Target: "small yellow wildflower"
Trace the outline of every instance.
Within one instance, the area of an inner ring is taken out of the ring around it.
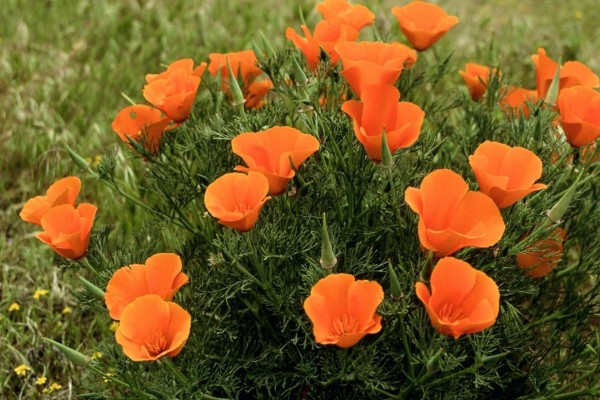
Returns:
[[[103,356],[102,352],[97,351],[97,352],[92,353],[92,355],[90,357],[91,360],[94,360],[102,358]]]
[[[46,381],[47,383],[47,378],[44,376],[40,377],[39,376],[36,380],[36,385],[40,386],[45,385]]]
[[[49,387],[43,390],[43,393],[50,393],[61,389],[62,387],[63,386],[55,382],[53,382]]]
[[[73,309],[71,307],[67,306],[65,306],[62,311],[61,313],[65,315],[70,314],[72,313]]]
[[[1,314],[0,316],[0,320],[1,322],[4,318]]]
[[[582,11],[580,10],[576,10],[574,14],[576,19],[582,19],[584,15]]]
[[[110,326],[110,330],[113,332],[117,332],[115,331],[117,330],[119,326],[119,322],[113,321]]]
[[[20,309],[20,305],[18,303],[14,302],[13,303],[9,305],[8,311],[11,312],[18,311]]]
[[[49,290],[43,289],[38,289],[34,292],[33,297],[33,299],[37,300],[41,297],[46,296],[49,292]]]
[[[104,383],[108,383],[109,382],[111,377],[115,376],[115,373],[113,372],[108,372],[104,374],[103,381]]]
[[[28,366],[24,364],[22,364],[13,369],[15,373],[20,376],[25,376],[29,370],[30,372],[31,370],[32,369]]]

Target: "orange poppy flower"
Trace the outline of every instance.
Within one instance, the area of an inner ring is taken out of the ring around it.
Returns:
[[[531,102],[536,103],[538,100],[537,90],[533,89],[527,89],[519,87],[510,87],[506,90],[506,94],[499,102],[501,109],[507,114],[514,113],[516,117],[519,117],[522,113],[525,118],[528,118],[530,114],[530,110],[526,103]]]
[[[346,348],[353,346],[367,334],[375,334],[381,330],[381,316],[375,313],[384,296],[382,287],[376,281],[360,280],[356,281],[353,275],[342,273],[329,275],[318,281],[313,287],[309,296],[304,302],[304,310],[313,324],[313,333],[318,344],[334,344],[340,347]]]
[[[261,209],[265,202],[271,198],[267,194],[269,186],[268,180],[260,173],[251,171],[247,175],[240,173],[228,173],[218,178],[207,187],[204,199],[206,209],[213,217],[217,218],[219,223],[243,232],[252,229],[256,223]]]
[[[490,73],[490,68],[486,66],[473,63],[467,63],[465,67],[465,71],[458,71],[468,88],[471,98],[476,101],[482,98],[487,89]]]
[[[59,205],[65,204],[69,204],[73,206],[81,188],[81,182],[79,178],[73,176],[69,176],[58,180],[51,185],[48,189],[45,196],[37,196],[27,201],[20,213],[21,219],[32,224],[41,225],[41,219],[46,213],[50,209]]]
[[[476,150],[473,155],[469,156],[469,162],[477,179],[481,191],[493,199],[497,206],[502,209],[512,205],[527,195],[538,190],[545,189],[547,185],[534,182],[540,178],[542,173],[542,162],[534,153],[527,149],[520,147],[511,147],[501,143],[490,141],[484,141]]]
[[[125,307],[137,298],[149,294],[156,294],[166,301],[170,301],[178,290],[189,281],[188,276],[182,272],[182,263],[180,257],[172,253],[159,253],[148,258],[144,264],[134,264],[122,267],[114,273],[106,287],[105,302],[112,319],[119,320]]]
[[[374,85],[393,85],[399,77],[405,65],[409,66],[415,63],[417,58],[416,51],[403,44],[395,42],[391,43],[373,42],[358,42],[345,41],[337,44],[334,47],[342,62],[344,68],[342,74],[354,92],[360,97],[366,87]]]
[[[576,61],[569,61],[561,66],[559,78],[559,92],[566,88],[574,86],[584,86],[592,88],[596,88],[600,86],[600,80],[596,74],[583,63]],[[539,47],[537,55],[531,56],[536,68],[537,89],[539,98],[545,98],[554,77],[558,64],[546,55],[545,49]]]
[[[374,22],[375,16],[366,6],[358,4],[351,4],[344,0],[324,0],[323,2],[316,5],[317,11],[322,15],[325,20],[341,19],[343,24],[351,26],[358,31]]]
[[[243,133],[235,137],[231,142],[233,152],[244,160],[247,166],[236,166],[234,170],[244,172],[254,171],[262,173],[268,180],[269,194],[277,195],[284,192],[289,181],[295,176],[295,172],[292,168],[292,164],[297,170],[304,161],[320,148],[320,143],[313,135],[303,133],[295,128],[283,126],[277,126],[257,133],[249,132]]]
[[[479,332],[493,325],[498,317],[500,295],[498,286],[493,279],[464,261],[451,257],[447,257],[440,260],[435,266],[431,275],[431,293],[425,284],[416,282],[416,295],[424,305],[435,329],[442,334],[452,336],[457,340],[461,335]]]
[[[245,108],[260,108],[264,103],[262,100],[264,97],[273,86],[272,82],[268,79],[257,79],[265,73],[256,65],[258,61],[253,50],[245,50],[243,51],[224,53],[213,53],[209,54],[210,63],[208,69],[211,74],[216,77],[220,70],[222,86],[222,90],[230,96],[229,77],[227,66],[228,59],[234,76],[242,82],[242,89],[245,100],[246,98]]]
[[[442,9],[437,5],[420,1],[414,1],[402,7],[397,6],[392,8],[392,12],[397,19],[403,33],[416,50],[423,51],[430,47],[434,44],[449,30],[460,21],[456,16],[450,16]]]
[[[405,200],[411,209],[419,215],[418,232],[421,245],[426,249],[433,251],[436,257],[441,257],[449,255],[462,248],[470,246],[477,247],[489,247],[497,243],[501,238],[505,229],[505,224],[498,208],[492,199],[483,193],[470,191],[468,185],[460,175],[448,169],[440,169],[432,172],[424,178],[419,189],[410,187],[405,191]]]
[[[143,90],[143,94],[146,100],[161,110],[170,118],[178,123],[182,122],[188,118],[192,108],[197,92],[201,80],[201,76],[207,65],[203,61],[198,67],[194,68],[194,63],[192,59],[182,59],[176,61],[169,65],[166,71],[158,74],[147,74],[146,79],[147,83]]]
[[[293,28],[289,27],[286,31],[286,38],[292,42],[303,53],[310,68],[315,71],[320,61],[321,47],[329,55],[331,64],[335,64],[339,58],[334,48],[336,44],[342,41],[354,41],[358,38],[359,34],[358,30],[351,26],[343,24],[341,19],[337,18],[332,20],[323,20],[318,22],[312,35],[305,25],[300,26],[306,38],[301,37]]]
[[[390,150],[393,154],[398,149],[410,146],[416,141],[420,133],[425,114],[417,105],[409,102],[399,102],[400,92],[392,85],[373,85],[365,89],[361,98],[362,103],[354,100],[345,101],[341,109],[353,119],[355,135],[371,159],[376,162],[381,162],[381,153],[382,135],[385,129],[386,140]]]
[[[560,227],[556,227],[545,239],[536,242],[530,245],[522,252],[516,255],[516,262],[519,267],[526,270],[528,275],[534,278],[540,278],[550,273],[560,262],[563,256],[563,244],[566,239],[566,231]]]
[[[36,235],[38,239],[47,244],[57,253],[65,258],[74,259],[78,259],[84,256],[89,244],[91,230],[97,209],[97,207],[88,203],[81,203],[76,209],[70,204],[65,204],[54,207],[47,211],[41,219],[41,225],[44,230]]]
[[[179,305],[164,300],[158,295],[150,294],[135,299],[122,311],[120,323],[116,331],[115,336],[117,343],[121,345],[126,356],[135,361],[149,361],[156,360],[164,356],[173,357],[178,355],[184,346],[190,334],[191,322],[191,315]]]
[[[578,147],[591,144],[600,137],[600,93],[593,89],[586,87],[577,86],[560,91],[557,104],[560,112],[561,119],[560,123],[569,143],[574,147]]]
[[[128,143],[130,138],[136,141],[144,140],[144,147],[150,152],[155,153],[158,151],[160,139],[165,131],[170,128],[169,125],[173,122],[170,118],[163,116],[160,110],[146,105],[133,105],[123,108],[117,115],[112,123],[112,128],[119,136],[123,142]]]

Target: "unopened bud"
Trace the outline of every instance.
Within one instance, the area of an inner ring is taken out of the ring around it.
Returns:
[[[242,112],[245,101],[242,91],[236,78],[232,70],[228,56],[226,59],[229,81],[229,85],[231,93],[232,99],[232,105],[235,107],[241,107]]]
[[[389,147],[387,141],[385,129],[385,127],[382,134],[381,153],[381,166],[385,168],[391,168],[394,164],[393,158]]]
[[[566,212],[572,200],[578,186],[581,175],[581,172],[577,177],[575,181],[572,185],[564,194],[554,206],[547,212],[547,216],[552,223],[558,224]]]
[[[320,262],[323,269],[329,270],[333,268],[337,263],[337,259],[334,254],[331,242],[329,236],[327,226],[325,213],[323,213],[322,236],[322,246]]]
[[[62,353],[64,354],[67,359],[77,366],[83,367],[87,366],[90,360],[87,356],[71,348],[53,340],[45,337],[41,340],[43,340],[51,344]]]
[[[561,61],[562,57],[559,57],[556,70],[551,84],[549,88],[544,101],[551,106],[555,106],[559,91],[560,76],[561,66]]]
[[[275,50],[274,49],[271,45],[269,41],[262,31],[259,31],[259,35],[260,35],[263,42],[263,45],[266,51],[264,52],[269,56],[275,56],[276,54]]]
[[[440,360],[442,353],[443,355],[443,350],[441,347],[428,361],[427,359],[426,366],[427,374],[430,375],[434,374],[436,372],[440,369]]]
[[[399,279],[394,269],[390,260],[388,260],[388,267],[390,279],[390,285],[392,297],[394,299],[398,299],[402,296],[401,289]]]
[[[84,171],[88,172],[94,175],[95,175],[95,173],[91,168],[89,163],[82,157],[73,150],[67,145],[65,145],[65,148],[67,152],[75,164]]]

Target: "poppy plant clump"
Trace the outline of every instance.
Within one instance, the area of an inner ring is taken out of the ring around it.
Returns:
[[[149,103],[116,109],[112,129],[132,148],[128,157],[113,157],[110,149],[97,165],[66,149],[78,168],[116,192],[114,198],[97,191],[99,205],[119,210],[118,217],[133,224],[115,224],[100,213],[93,232],[96,206],[77,202],[81,183],[75,176],[59,180],[42,195],[23,203],[21,218],[42,228],[36,236],[60,254],[61,275],[77,272],[77,295],[107,328],[93,333],[102,342],[93,350],[69,336],[58,349],[80,367],[87,390],[114,398],[254,399],[507,398],[591,398],[597,395],[597,339],[594,327],[599,292],[598,175],[597,97],[595,73],[576,60],[557,65],[541,48],[523,83],[505,58],[502,41],[489,43],[490,55],[484,65],[465,64],[492,34],[483,32],[477,39],[461,37],[461,47],[448,32],[458,22],[457,11],[421,1],[407,1],[382,9],[343,0],[316,0],[309,14],[304,4],[289,28],[251,34],[243,44],[232,35],[212,48],[205,42],[186,58],[174,61],[161,73],[147,75],[143,95]],[[30,305],[20,300],[4,320],[25,318]],[[525,42],[512,50],[526,63],[533,48]],[[50,295],[33,301],[37,305],[53,299]],[[121,152],[130,150],[112,135]],[[101,350],[102,359],[88,357]]]

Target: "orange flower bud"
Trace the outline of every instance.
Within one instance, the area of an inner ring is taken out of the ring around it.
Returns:
[[[595,88],[600,87],[600,80],[596,74],[583,63],[576,61],[569,61],[560,67],[559,93],[564,89],[574,86],[585,86],[591,88]],[[537,91],[539,98],[545,98],[554,77],[558,64],[546,55],[545,49],[539,47],[537,55],[531,56],[536,68]]]
[[[318,281],[311,290],[311,295],[304,301],[304,310],[313,324],[313,332],[317,343],[326,345],[333,344],[343,348],[347,348],[353,346],[367,334],[375,334],[381,330],[381,316],[375,313],[384,296],[382,287],[376,281],[360,280],[356,281],[353,275],[342,273],[338,274],[332,274]]]
[[[81,186],[81,182],[79,178],[73,176],[69,176],[58,180],[51,185],[48,189],[45,196],[37,196],[27,201],[20,213],[21,220],[37,225],[41,225],[41,219],[46,213],[50,209],[59,205],[66,204],[74,206],[76,197],[78,196]]]
[[[322,15],[325,20],[341,19],[343,24],[351,26],[358,31],[374,22],[375,16],[366,6],[358,4],[351,4],[344,0],[324,0],[323,2],[316,5],[316,10]]]
[[[566,231],[560,227],[556,227],[545,239],[536,242],[530,245],[522,252],[516,255],[516,262],[519,267],[526,270],[527,274],[534,278],[540,278],[550,273],[560,262],[563,256],[563,244],[566,239]],[[526,235],[523,239],[527,237]]]
[[[419,215],[418,232],[421,245],[426,249],[433,251],[436,257],[441,257],[449,255],[462,248],[470,246],[485,248],[495,244],[502,238],[505,228],[505,224],[498,208],[492,199],[483,193],[470,191],[468,185],[460,175],[448,169],[440,169],[432,172],[423,179],[420,188],[409,187],[405,193],[405,200],[409,207]]]
[[[222,176],[213,182],[207,187],[204,198],[205,206],[207,210],[213,217],[217,218],[219,223],[243,232],[252,229],[256,223],[261,209],[265,202],[272,197],[267,196],[269,185],[268,180],[260,173],[251,171],[247,175],[240,173],[229,173]]]
[[[391,43],[373,42],[357,42],[343,41],[333,47],[340,57],[344,68],[342,74],[347,81],[354,92],[360,97],[366,87],[374,85],[393,85],[399,77],[405,65],[409,66],[415,63],[417,58],[416,51],[402,44],[395,42]]]
[[[290,27],[286,29],[286,38],[294,43],[295,46],[303,53],[310,68],[315,70],[320,60],[321,48],[329,55],[331,63],[334,64],[338,61],[339,57],[334,48],[337,43],[344,41],[354,41],[358,38],[359,34],[358,30],[351,26],[343,24],[341,19],[337,18],[332,20],[323,20],[318,22],[312,35],[304,24],[301,28],[305,35],[305,39],[298,35],[294,29]]]
[[[88,248],[91,230],[97,209],[97,207],[88,203],[81,203],[76,209],[70,204],[64,204],[51,208],[41,219],[41,225],[44,231],[37,234],[36,237],[43,242],[47,244],[57,253],[65,258],[74,259],[78,259],[84,256]]]
[[[247,166],[235,166],[236,171],[245,172],[254,171],[259,172],[268,179],[269,193],[275,195],[284,192],[288,183],[296,174],[292,166],[297,170],[304,161],[320,148],[320,143],[313,135],[303,133],[295,128],[283,126],[277,126],[260,132],[246,132],[235,137],[231,142],[233,152],[244,160]]]
[[[382,135],[385,129],[386,140],[391,153],[401,148],[409,147],[418,139],[425,114],[417,105],[409,102],[398,102],[400,94],[396,88],[390,85],[374,85],[365,89],[361,98],[362,103],[354,100],[345,101],[341,109],[353,119],[355,135],[371,159],[376,162],[380,162],[382,153]]]
[[[234,77],[242,82],[242,88],[245,101],[245,108],[260,108],[264,103],[262,100],[273,86],[272,82],[267,78],[259,79],[264,73],[257,65],[257,59],[253,50],[245,50],[243,51],[224,53],[209,53],[210,62],[208,69],[211,74],[216,77],[220,70],[221,75],[222,89],[229,96],[231,96],[229,84],[229,79],[226,61],[228,58]]]
[[[490,68],[486,66],[473,63],[467,63],[465,67],[465,71],[458,71],[468,88],[471,98],[475,101],[477,101],[483,97],[487,89],[490,73]]]
[[[526,102],[537,102],[538,98],[538,94],[536,90],[522,88],[520,87],[510,87],[506,90],[506,94],[499,102],[500,107],[506,114],[510,114],[511,110],[518,118],[522,113],[525,118],[528,118],[530,114],[530,110]]]
[[[581,86],[575,86],[561,91],[558,98],[558,106],[561,116],[561,120],[560,124],[566,136],[569,143],[574,147],[578,147],[594,143],[594,141],[600,137],[600,93],[593,89]]]
[[[161,111],[152,107],[145,105],[134,105],[123,108],[116,116],[112,123],[112,128],[119,136],[123,142],[129,143],[129,138],[138,141],[144,140],[144,146],[149,152],[156,153],[158,150],[160,140],[164,132],[170,128],[174,128],[176,126],[169,126],[173,121],[169,118],[162,115]]]
[[[499,311],[499,303],[500,295],[498,286],[490,277],[474,268],[468,263],[452,257],[440,259],[433,270],[431,277],[431,293],[425,284],[416,282],[416,295],[424,305],[435,329],[442,334],[452,336],[457,340],[461,335],[479,332],[493,325],[496,321]]]
[[[164,356],[173,357],[178,355],[184,346],[190,334],[191,322],[191,315],[177,304],[165,301],[159,295],[149,294],[136,299],[123,310],[120,323],[115,334],[116,341],[122,346],[124,354],[134,361],[147,361],[156,360]]]
[[[122,267],[114,273],[107,285],[104,298],[111,317],[115,320],[119,320],[124,309],[137,298],[149,294],[156,294],[166,301],[170,301],[178,290],[189,281],[188,276],[182,272],[182,263],[180,257],[172,253],[159,253],[148,258],[144,264],[134,264]]]
[[[403,33],[416,50],[423,51],[430,47],[434,44],[449,30],[460,21],[456,16],[448,16],[445,11],[435,4],[428,3],[421,1],[414,1],[402,7],[397,6],[392,8],[392,12],[397,19]]]
[[[194,68],[194,63],[192,59],[182,59],[174,62],[169,65],[166,71],[158,74],[147,74],[146,79],[147,83],[143,90],[143,95],[147,101],[163,111],[167,116],[178,123],[182,122],[188,118],[192,108],[201,79],[201,76],[206,67],[206,63],[202,62],[198,67]]]
[[[501,209],[512,205],[527,195],[538,190],[545,189],[547,185],[534,182],[542,176],[542,162],[533,152],[521,147],[512,147],[498,142],[486,141],[476,149],[473,155],[469,156],[469,162],[477,179],[481,191],[493,199],[497,206]]]

